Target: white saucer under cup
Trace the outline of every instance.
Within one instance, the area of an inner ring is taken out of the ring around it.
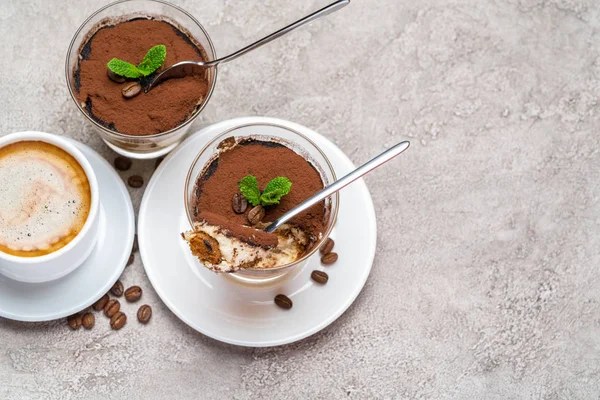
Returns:
[[[59,279],[42,283],[28,283],[18,282],[0,275],[0,317],[23,321],[47,321],[69,316],[91,305],[108,291],[121,274],[131,253],[135,231],[134,212],[130,196],[123,182],[112,166],[97,153],[85,145],[69,139],[84,155],[92,166],[96,175],[100,191],[99,228],[96,246],[88,258],[74,271]]]
[[[184,206],[184,190],[186,175],[196,155],[212,138],[226,130],[242,125],[262,123],[274,130],[279,125],[303,134],[315,142],[329,158],[338,176],[342,176],[356,168],[341,150],[324,137],[305,127],[283,120],[259,117],[249,117],[224,121],[203,129],[190,137],[170,154],[160,165],[147,186],[141,205],[138,220],[138,239],[142,261],[152,285],[165,304],[182,320],[196,330],[217,340],[237,345],[256,347],[283,345],[309,336],[328,326],[350,306],[362,289],[371,269],[376,247],[376,220],[372,201],[366,186],[361,179],[341,191],[338,219],[332,235],[339,258],[335,264],[326,267],[320,264],[319,253],[315,254],[301,270],[293,272],[279,286],[260,288],[244,286],[224,275],[219,275],[205,268],[190,253],[186,243],[181,239],[180,232],[190,229]],[[279,309],[272,300],[279,292],[289,296],[295,305],[289,310]],[[325,270],[330,279],[326,285],[315,284],[310,278],[312,270]]]

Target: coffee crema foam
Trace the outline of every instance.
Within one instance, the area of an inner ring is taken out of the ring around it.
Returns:
[[[25,257],[33,257],[49,254],[67,245],[82,229],[87,219],[91,204],[91,189],[84,170],[74,157],[57,146],[41,141],[21,141],[0,148],[0,251],[8,254]]]

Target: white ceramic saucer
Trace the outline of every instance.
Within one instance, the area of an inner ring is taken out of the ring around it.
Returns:
[[[342,190],[338,219],[332,235],[339,258],[336,264],[328,267],[321,266],[318,254],[311,258],[304,268],[276,287],[258,288],[243,286],[225,275],[218,275],[206,269],[191,255],[185,242],[181,239],[180,232],[190,229],[184,209],[184,185],[188,170],[197,154],[211,138],[232,127],[252,123],[276,124],[298,131],[313,140],[329,158],[338,176],[342,176],[355,167],[340,149],[322,136],[300,125],[272,118],[248,117],[221,122],[203,129],[190,137],[171,153],[160,165],[146,188],[138,219],[138,239],[142,260],[151,283],[165,304],[182,320],[196,330],[217,340],[237,345],[257,347],[281,345],[299,340],[317,332],[336,320],[353,302],[361,290],[370,272],[376,245],[376,222],[372,200],[364,182],[359,181]],[[287,294],[295,304],[291,310],[282,310],[272,302],[277,293]],[[325,270],[329,275],[329,281],[324,287],[314,283],[309,276],[314,269]]]
[[[98,243],[88,259],[74,271],[59,279],[43,283],[24,283],[15,281],[0,275],[0,316],[21,321],[44,321],[56,319],[73,314],[89,306],[106,293],[122,273],[131,252],[135,230],[134,212],[129,194],[123,182],[110,164],[89,147],[76,141],[72,141],[87,158],[96,173],[100,194],[100,214]]]

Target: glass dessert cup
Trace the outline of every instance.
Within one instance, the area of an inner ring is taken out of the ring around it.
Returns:
[[[112,130],[95,121],[78,101],[74,89],[74,72],[78,65],[81,46],[104,24],[114,22],[121,22],[136,18],[146,18],[150,17],[168,22],[177,27],[204,48],[209,62],[217,57],[213,44],[208,34],[201,24],[192,16],[181,8],[161,0],[122,0],[110,4],[93,13],[79,28],[72,39],[67,54],[65,68],[67,85],[72,98],[80,112],[90,121],[105,143],[116,152],[127,157],[139,159],[147,159],[156,158],[166,154],[178,145],[184,138],[192,123],[202,111],[210,99],[216,83],[217,73],[216,68],[209,68],[207,72],[210,85],[208,93],[190,117],[174,128],[161,133],[143,136],[130,135]]]
[[[193,230],[194,216],[194,196],[196,182],[206,168],[220,153],[219,145],[225,140],[254,139],[279,142],[302,156],[311,163],[321,176],[324,186],[328,186],[337,179],[332,166],[326,155],[308,138],[300,133],[285,127],[274,124],[247,124],[230,129],[219,135],[209,142],[198,154],[192,164],[188,173],[184,190],[184,205],[191,231]],[[309,259],[321,246],[330,234],[336,222],[339,206],[339,195],[336,193],[325,200],[325,219],[324,229],[320,238],[298,259],[293,262],[272,268],[251,268],[223,274],[223,275],[243,284],[260,285],[269,285],[283,280],[290,276],[292,271],[298,271],[307,263]]]

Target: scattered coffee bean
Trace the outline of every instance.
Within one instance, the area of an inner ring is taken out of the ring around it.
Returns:
[[[124,287],[120,280],[117,280],[113,286],[110,290],[110,291],[113,295],[117,297],[121,297],[122,296],[124,291]]]
[[[133,264],[135,258],[133,253],[131,253],[126,265],[127,266],[131,266],[129,265]]]
[[[118,300],[114,299],[110,299],[107,303],[104,308],[104,314],[108,317],[110,318],[116,314],[120,309],[120,303]]]
[[[316,282],[320,284],[324,284],[327,283],[328,279],[328,274],[323,271],[314,270],[311,274],[311,278]]]
[[[130,99],[140,94],[142,90],[142,86],[137,82],[131,82],[123,86],[122,90],[122,94],[124,98]]]
[[[110,324],[112,329],[114,330],[118,330],[120,329],[126,324],[127,318],[125,314],[119,311],[112,316],[110,320]]]
[[[82,325],[82,318],[80,314],[76,314],[69,316],[67,319],[68,324],[72,330],[76,330],[80,328]]]
[[[126,80],[126,78],[113,72],[113,71],[107,68],[107,74],[109,78],[115,82],[120,83],[124,83]]]
[[[87,312],[82,317],[82,324],[84,328],[89,330],[90,329],[94,326],[95,322],[95,317],[93,313]]]
[[[162,157],[158,158],[155,162],[155,169],[158,168],[158,167],[164,159],[164,157]]]
[[[128,183],[130,187],[135,188],[139,188],[143,186],[144,182],[143,178],[141,176],[137,175],[133,175],[128,178]]]
[[[237,214],[243,214],[246,210],[248,206],[248,202],[246,198],[240,193],[236,193],[233,195],[232,202],[232,207],[233,211]]]
[[[130,169],[132,164],[132,160],[128,158],[121,156],[117,156],[114,161],[114,165],[116,169],[121,171],[125,171]]]
[[[293,305],[293,303],[291,299],[286,296],[282,294],[278,294],[275,298],[274,300],[275,304],[281,308],[286,309],[291,309]]]
[[[141,298],[142,294],[142,289],[138,286],[130,286],[125,292],[125,299],[129,302],[135,302],[137,301]]]
[[[335,243],[332,239],[328,238],[327,238],[323,245],[320,248],[320,253],[324,255],[327,254],[331,253],[331,252],[333,249]]]
[[[258,206],[252,208],[249,212],[247,216],[248,221],[251,225],[255,225],[260,222],[261,222],[265,215],[265,210],[262,206],[258,205]]]
[[[109,298],[108,294],[106,294],[103,296],[92,305],[94,306],[92,306],[95,311],[100,311],[104,309],[109,300]]]
[[[325,265],[329,265],[333,264],[337,261],[338,257],[338,254],[334,252],[330,252],[330,253],[324,255],[321,259],[321,263]]]
[[[147,324],[149,321],[152,315],[152,308],[148,305],[143,305],[138,309],[137,316],[138,320],[140,323]]]
[[[134,253],[139,251],[138,238],[137,234],[135,234],[133,243],[132,252]]]

